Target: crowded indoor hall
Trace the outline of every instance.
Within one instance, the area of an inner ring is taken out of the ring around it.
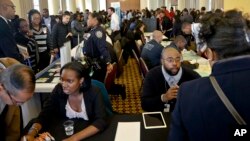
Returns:
[[[101,0],[0,0],[0,141],[250,141],[250,95],[248,91],[250,78],[250,0]]]

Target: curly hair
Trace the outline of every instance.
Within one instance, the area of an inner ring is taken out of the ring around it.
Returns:
[[[230,10],[220,15],[212,13],[206,14],[202,17],[201,22],[202,25],[200,31],[199,36],[202,41],[206,43],[208,47],[216,52],[218,56],[218,59],[221,59],[228,58],[241,55],[250,54],[250,49],[248,37],[246,33],[246,31],[248,27],[246,25],[246,21],[242,15],[241,11],[234,10]]]

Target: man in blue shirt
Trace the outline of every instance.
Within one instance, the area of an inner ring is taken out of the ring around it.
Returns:
[[[144,45],[143,49],[142,50],[141,56],[144,60],[148,68],[149,69],[150,69],[156,66],[160,65],[161,54],[163,47],[160,43],[161,43],[163,34],[161,34],[163,33],[157,30],[156,29],[153,33],[153,39]]]

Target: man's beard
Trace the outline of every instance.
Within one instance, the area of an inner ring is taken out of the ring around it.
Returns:
[[[171,76],[175,76],[177,73],[178,75],[178,73],[180,69],[179,67],[178,71],[174,74],[170,69],[168,69],[165,67],[164,66],[165,71]]]

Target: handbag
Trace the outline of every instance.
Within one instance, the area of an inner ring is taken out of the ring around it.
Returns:
[[[231,103],[222,90],[214,76],[210,76],[209,78],[211,83],[212,83],[212,85],[216,92],[219,97],[228,110],[240,126],[241,125],[247,125],[247,123],[245,121],[240,115]]]

